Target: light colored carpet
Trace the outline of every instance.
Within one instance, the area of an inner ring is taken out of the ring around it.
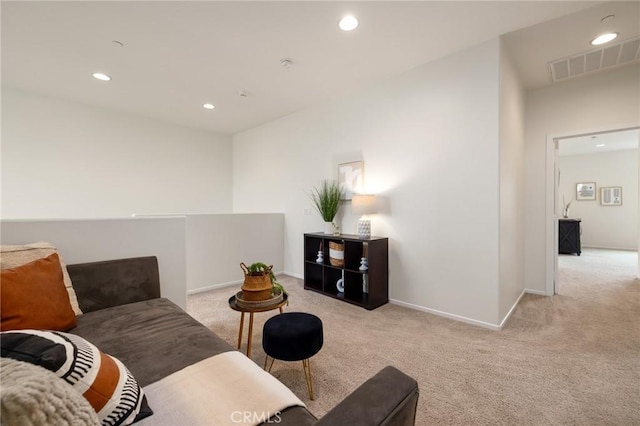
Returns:
[[[369,311],[302,289],[302,281],[291,277],[278,277],[290,294],[290,304],[285,310],[313,313],[323,319],[325,346],[311,361],[316,401],[308,401],[301,362],[291,363],[276,361],[271,372],[305,402],[311,412],[320,417],[359,385],[386,365],[393,365],[417,379],[420,389],[417,425],[565,425],[639,425],[640,421],[640,282],[636,277],[637,253],[587,249],[580,257],[560,255],[561,294],[551,297],[525,295],[502,331],[492,331],[391,304]],[[236,347],[240,313],[228,309],[227,300],[238,289],[227,288],[188,296],[188,312]],[[255,314],[252,359],[262,367],[264,360],[261,339],[263,323],[278,311]]]

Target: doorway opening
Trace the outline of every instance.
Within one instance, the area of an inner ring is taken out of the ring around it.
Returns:
[[[547,260],[546,283],[546,296],[559,293],[559,221],[565,213],[569,221],[580,219],[582,231],[580,238],[582,246],[605,249],[633,250],[637,253],[639,245],[640,213],[638,207],[640,156],[638,146],[640,139],[640,126],[627,126],[549,136],[547,140],[547,183],[546,256]],[[620,203],[610,203],[609,188],[621,188],[622,198]],[[636,267],[636,276],[640,276],[640,259]],[[586,190],[581,193],[579,184],[586,184]]]

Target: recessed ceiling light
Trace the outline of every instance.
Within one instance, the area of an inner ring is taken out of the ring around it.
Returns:
[[[358,27],[359,23],[357,19],[354,16],[348,15],[344,17],[339,21],[339,28],[344,31],[351,31]]]
[[[291,67],[293,63],[293,62],[291,59],[287,58],[282,58],[280,61],[280,63],[282,67],[287,69]]]
[[[606,145],[604,144],[597,144],[596,147],[603,147]]]
[[[95,72],[97,73],[93,73],[93,77],[100,80],[105,81],[110,81],[111,79],[111,77],[103,73]]]
[[[210,110],[215,108],[216,107],[212,104],[211,103],[207,103],[203,104],[203,106],[205,109],[210,109]]]
[[[612,15],[608,15],[602,18],[601,21],[603,23],[611,20],[615,18],[615,15],[611,14]]]
[[[592,39],[591,44],[597,46],[597,45],[601,45],[609,42],[613,40],[618,37],[618,33],[606,33],[599,36],[593,40]]]

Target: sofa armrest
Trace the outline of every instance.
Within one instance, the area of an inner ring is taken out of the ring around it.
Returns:
[[[353,425],[372,426],[376,425],[395,426],[411,426],[415,424],[416,409],[419,392],[417,382],[399,370],[391,366],[387,366],[359,387],[317,422],[317,426],[346,425]]]
[[[157,257],[141,257],[70,265],[67,267],[81,310],[86,313],[107,308],[156,298],[160,297],[160,286]]]

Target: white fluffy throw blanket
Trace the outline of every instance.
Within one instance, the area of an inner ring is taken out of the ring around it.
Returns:
[[[8,358],[0,358],[1,425],[10,426],[71,425],[99,425],[96,413],[87,400],[70,385],[53,373],[42,367]]]
[[[233,425],[254,425],[265,422],[273,416],[273,423],[279,423],[279,414],[289,406],[305,406],[288,388],[240,352],[230,351],[206,359],[170,375],[144,388],[149,404],[154,411],[153,415],[141,421],[135,425],[171,426],[180,425],[214,425],[218,426]]]

